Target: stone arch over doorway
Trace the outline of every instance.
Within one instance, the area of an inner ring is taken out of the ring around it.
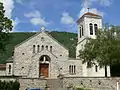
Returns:
[[[49,65],[51,60],[49,56],[47,55],[42,55],[39,59],[39,77],[41,77],[41,76],[45,78],[48,78],[49,74]]]
[[[42,55],[39,59],[40,63],[49,63],[51,60],[49,56],[47,55]]]

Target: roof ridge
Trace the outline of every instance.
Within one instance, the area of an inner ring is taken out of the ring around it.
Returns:
[[[23,43],[36,36],[40,33],[42,32],[37,32],[37,33],[24,40],[20,43],[14,46],[17,47],[19,46]]]
[[[101,15],[90,12],[88,12],[84,14],[76,21],[78,23],[83,17],[87,16],[91,16],[99,18],[103,18],[102,17]]]
[[[51,35],[46,32],[45,33],[54,40],[63,47],[67,50],[69,49],[66,47],[57,40]]]
[[[25,42],[38,35],[43,32],[41,32],[42,31],[38,32],[35,34],[26,39],[22,42],[16,45],[15,47],[17,47],[21,45],[21,44]],[[69,49],[66,47],[53,37],[45,31],[44,32],[46,34],[55,41],[67,50]]]

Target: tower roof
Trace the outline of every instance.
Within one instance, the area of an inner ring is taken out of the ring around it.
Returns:
[[[82,17],[86,15],[95,16],[102,17],[100,15],[89,12],[85,13]]]
[[[88,16],[89,17],[94,17],[101,18],[103,17],[99,15],[94,13],[88,12],[86,13],[80,17],[81,18],[76,21],[79,22],[80,20],[81,19]]]

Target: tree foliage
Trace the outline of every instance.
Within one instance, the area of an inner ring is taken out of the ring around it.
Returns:
[[[83,63],[89,62],[90,63],[89,66],[91,66],[95,63],[93,62],[98,62],[98,63],[101,67],[104,66],[109,66],[114,65],[120,62],[120,35],[119,30],[116,30],[115,27],[110,28],[112,29],[106,29],[106,28],[103,30],[98,30],[97,32],[96,39],[88,38],[87,37],[87,41],[85,45],[84,49],[80,50],[80,55],[79,55],[80,57],[83,61]]]
[[[11,32],[12,28],[12,21],[6,17],[5,16],[5,11],[2,3],[0,3],[0,51],[4,51],[5,49],[5,45],[8,43],[9,39],[9,34],[8,34],[10,30]]]

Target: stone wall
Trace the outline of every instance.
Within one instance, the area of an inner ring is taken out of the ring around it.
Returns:
[[[65,75],[63,76],[72,77],[77,77],[82,76],[82,62],[80,60],[74,59],[70,59],[68,60],[64,60],[64,62],[58,62],[61,67],[62,67],[61,74]],[[75,66],[75,73],[70,73],[71,70],[72,72],[72,69],[70,70],[69,66],[71,65],[71,66]],[[60,61],[60,60],[59,59],[59,61]]]
[[[57,79],[59,80],[55,79],[54,80],[52,79],[47,79],[31,78],[33,79],[29,78],[25,78],[11,77],[0,77],[0,80],[5,81],[3,80],[8,81],[13,81],[18,80],[20,83],[20,89],[18,90],[25,90],[27,88],[41,88],[43,90],[47,87],[46,86],[52,85],[52,83],[55,87],[57,85],[62,86],[63,89],[64,87],[64,90],[74,90],[70,88],[73,87],[75,87],[73,88],[78,87],[85,88],[93,90],[120,90],[118,89],[117,88],[117,82],[119,82],[119,89],[120,87],[120,78],[108,78],[96,77],[98,78],[94,77],[88,77],[90,78],[86,77],[65,77],[62,79]],[[56,80],[59,81],[61,80],[61,84],[60,82],[61,85],[58,84],[60,83],[56,82]],[[52,90],[56,90],[58,89],[54,89]]]
[[[10,81],[15,81],[15,80],[19,81],[20,85],[20,86],[19,90],[25,90],[27,88],[42,88],[40,89],[44,90],[46,86],[46,80],[45,79],[33,78],[34,79],[26,78],[21,78],[15,77],[11,77],[7,76],[9,77],[0,77],[0,80],[3,81],[4,81],[4,80],[9,82]]]
[[[6,70],[0,70],[0,76],[5,76],[6,74]]]
[[[44,79],[45,80],[36,78],[33,79],[27,78],[21,78],[19,79],[20,85],[20,89],[18,90],[25,90],[27,88],[42,88],[40,89],[44,90],[46,86],[46,80]]]
[[[120,78],[103,78],[101,77],[102,78],[98,77],[99,78],[96,77],[92,78],[94,77],[89,78],[91,77],[87,78],[89,77],[75,77],[77,78],[73,77],[75,78],[70,77],[72,78],[65,77],[63,80],[63,84],[65,88],[72,87],[78,87],[87,88],[93,90],[117,90],[117,82],[119,82],[119,89],[120,87]]]
[[[66,49],[62,46],[55,40],[50,36],[44,32],[42,32],[35,35],[36,36],[31,37],[26,41],[25,41],[22,43],[16,46],[14,52],[14,59],[13,63],[14,67],[13,66],[14,71],[14,75],[19,76],[23,76],[29,78],[29,77],[34,78],[39,78],[39,57],[40,59],[41,55],[43,55],[50,54],[47,56],[50,56],[51,60],[59,59],[63,60],[61,59],[68,59],[68,50]],[[38,44],[40,46],[40,50],[41,51],[37,52],[38,49],[37,48]],[[35,53],[33,53],[33,45],[35,45]],[[44,45],[44,50],[41,49],[42,45]],[[50,46],[52,46],[52,53],[50,50]],[[46,46],[48,46],[48,49],[46,49]],[[33,72],[34,70],[34,74]]]

